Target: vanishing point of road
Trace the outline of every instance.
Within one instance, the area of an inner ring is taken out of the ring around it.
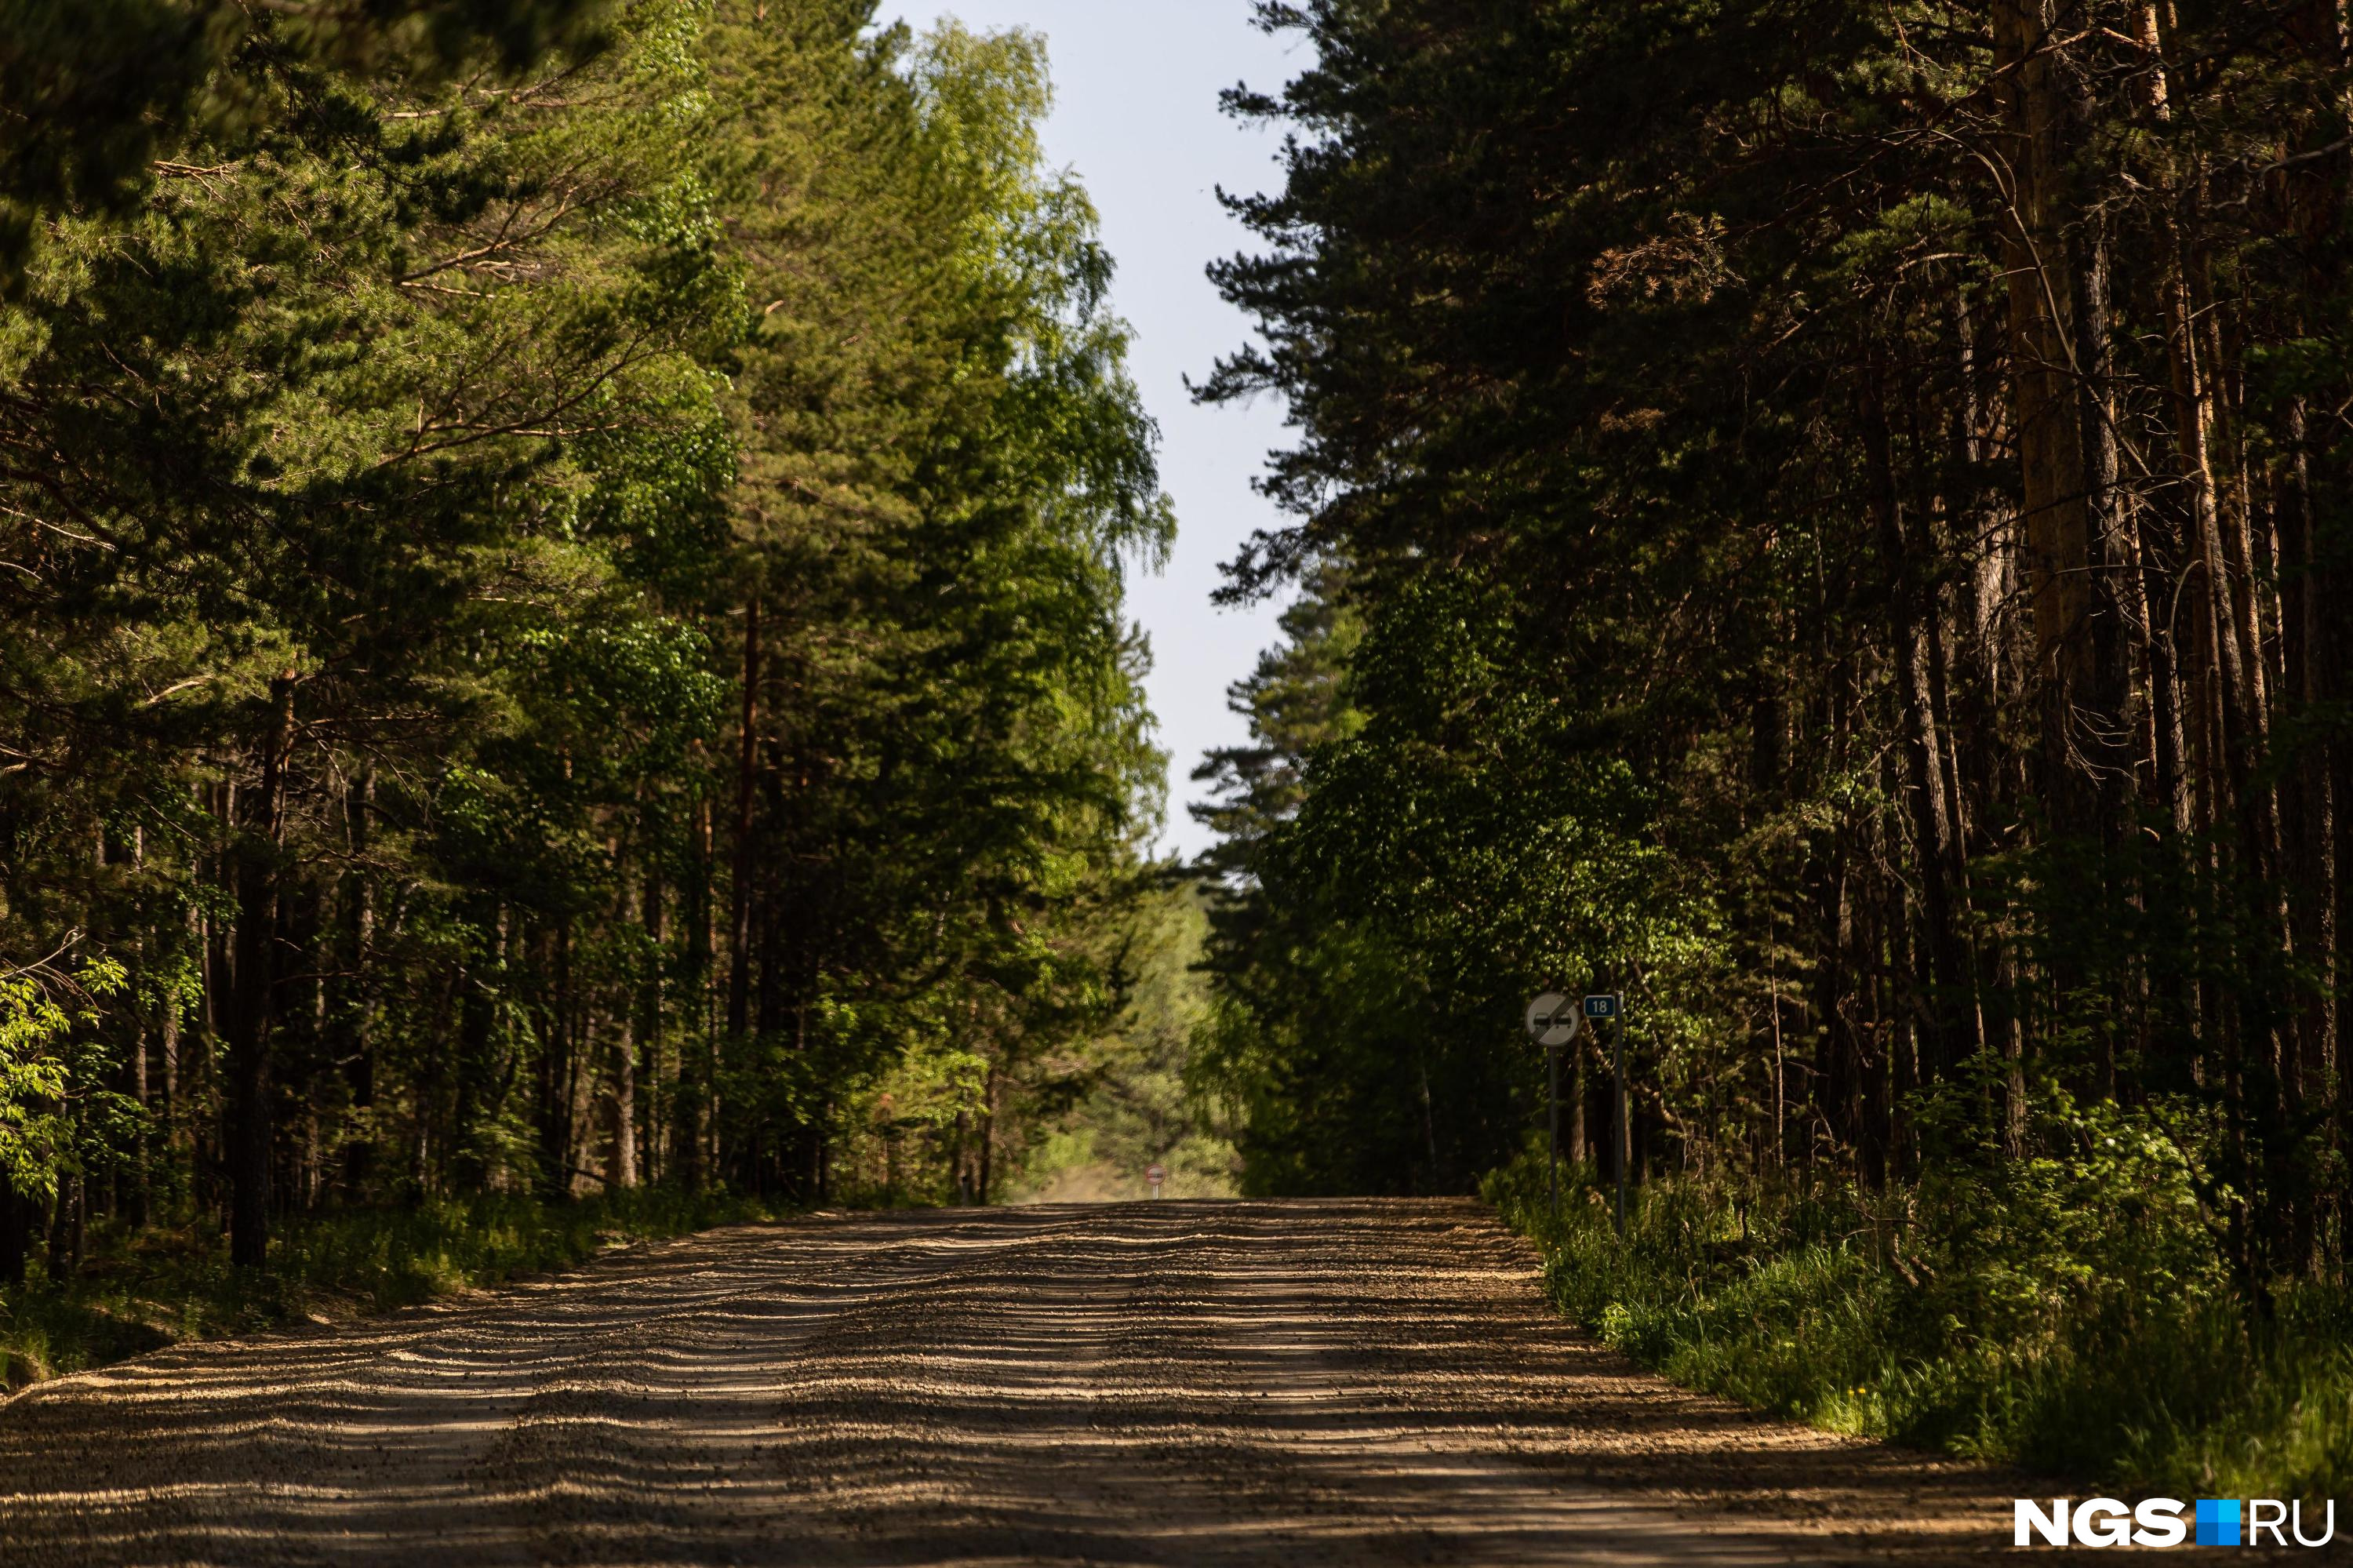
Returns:
[[[628,1250],[576,1271],[360,1324],[174,1351],[36,1388],[0,1406],[0,1564],[702,1565],[1271,1564],[1947,1563],[2008,1550],[2010,1481],[1987,1471],[1767,1421],[1652,1379],[1557,1319],[1540,1297],[1535,1256],[1482,1207],[1461,1200],[1145,1203],[818,1216]]]

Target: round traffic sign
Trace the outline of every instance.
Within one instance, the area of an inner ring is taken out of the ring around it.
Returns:
[[[1148,1168],[1146,1174],[1148,1182],[1155,1186],[1165,1183],[1166,1177],[1166,1170],[1162,1165],[1155,1163]]]
[[[1582,1024],[1582,1017],[1572,999],[1562,993],[1548,991],[1534,999],[1525,1009],[1525,1021],[1529,1035],[1541,1046],[1551,1049],[1566,1046],[1575,1039]]]

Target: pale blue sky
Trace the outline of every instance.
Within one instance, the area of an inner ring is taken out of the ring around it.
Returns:
[[[1105,241],[1119,265],[1113,304],[1136,328],[1133,369],[1148,408],[1163,429],[1162,477],[1177,507],[1181,532],[1166,573],[1131,583],[1130,609],[1150,634],[1156,662],[1149,691],[1170,761],[1170,810],[1163,848],[1191,855],[1208,842],[1183,807],[1195,792],[1188,776],[1206,748],[1243,739],[1247,730],[1225,707],[1225,691],[1274,637],[1273,607],[1219,611],[1208,599],[1241,541],[1278,516],[1249,486],[1269,449],[1288,444],[1279,404],[1264,398],[1250,409],[1195,408],[1183,385],[1245,339],[1249,323],[1219,300],[1202,273],[1210,260],[1247,247],[1250,238],[1217,205],[1215,187],[1257,192],[1278,183],[1276,134],[1238,125],[1219,112],[1218,92],[1238,81],[1275,89],[1296,67],[1295,39],[1272,40],[1249,25],[1250,0],[883,0],[879,17],[925,27],[947,14],[983,32],[1018,26],[1047,37],[1056,88],[1056,106],[1043,133],[1050,160],[1075,170],[1101,211]]]

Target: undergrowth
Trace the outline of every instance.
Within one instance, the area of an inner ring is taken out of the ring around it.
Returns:
[[[26,1285],[0,1291],[0,1385],[6,1389],[106,1364],[184,1340],[391,1310],[445,1294],[574,1265],[617,1246],[768,1216],[769,1209],[750,1200],[715,1193],[692,1195],[670,1188],[645,1188],[562,1203],[508,1194],[433,1201],[410,1208],[332,1213],[288,1224],[272,1249],[269,1269],[257,1275],[230,1266],[224,1239],[214,1226],[150,1229],[130,1237],[100,1234],[91,1255],[70,1278],[48,1280],[37,1262]]]
[[[2353,1299],[2343,1287],[2300,1283],[2279,1286],[2269,1315],[2246,1309],[2158,1170],[2020,1170],[2000,1182],[1761,1195],[1685,1177],[1641,1188],[1622,1243],[1593,1172],[1565,1169],[1562,1217],[1549,1216],[1543,1160],[1531,1155],[1488,1178],[1485,1195],[1544,1250],[1547,1292],[1565,1314],[1669,1379],[1819,1426],[2157,1495],[2325,1499],[2353,1490]]]

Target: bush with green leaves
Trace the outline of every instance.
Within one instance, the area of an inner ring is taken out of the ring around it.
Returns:
[[[2353,1485],[2353,1298],[2336,1285],[2300,1284],[2282,1291],[2271,1319],[2251,1326],[2217,1255],[2195,1172],[2211,1130],[2171,1115],[2079,1107],[2063,1095],[2047,1103],[2041,1130],[2051,1152],[2029,1160],[1944,1165],[1934,1178],[1874,1193],[1850,1184],[1764,1190],[1697,1177],[1663,1179],[1640,1188],[1626,1236],[1619,1237],[1594,1171],[1572,1169],[1560,1223],[1550,1218],[1542,1159],[1532,1150],[1489,1178],[1485,1192],[1545,1249],[1546,1288],[1565,1313],[1649,1367],[1759,1408],[1831,1428],[2120,1486],[2320,1497]]]

